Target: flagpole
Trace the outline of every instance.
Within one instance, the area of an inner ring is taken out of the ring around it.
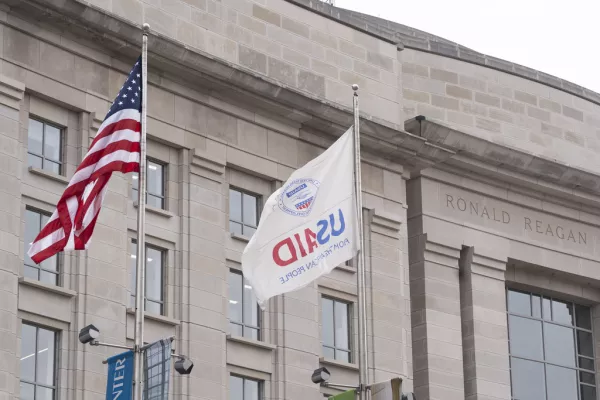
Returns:
[[[148,35],[150,28],[149,24],[143,23],[142,52],[142,76],[141,89],[142,93],[141,116],[140,157],[139,169],[137,237],[136,271],[135,324],[134,338],[135,344],[134,381],[134,400],[142,400],[143,396],[143,352],[142,348],[144,344],[143,338],[144,324],[145,294],[145,225],[146,187],[146,134],[147,100],[147,49]]]
[[[369,383],[368,370],[367,318],[366,307],[366,282],[364,251],[363,228],[362,184],[361,179],[360,129],[359,124],[359,107],[358,92],[359,86],[355,84],[351,86],[354,92],[353,99],[354,125],[354,148],[355,152],[354,169],[355,192],[360,249],[356,258],[357,262],[358,324],[358,355],[359,377],[359,391],[361,400],[366,400],[370,397],[367,388]]]

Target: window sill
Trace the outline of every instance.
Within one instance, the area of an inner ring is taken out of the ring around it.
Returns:
[[[334,360],[329,358],[321,357],[320,356],[319,360],[321,364],[325,364],[327,365],[334,366],[347,369],[349,370],[358,371],[359,369],[357,364],[350,363]]]
[[[64,176],[54,173],[38,168],[33,167],[29,167],[28,169],[30,173],[44,177],[64,184],[68,184],[69,180]]]
[[[19,283],[26,286],[35,287],[47,291],[55,293],[62,296],[71,298],[76,296],[78,292],[58,286],[43,283],[33,279],[25,277],[19,277]]]
[[[152,206],[146,205],[146,211],[167,218],[171,218],[175,216],[172,212],[162,209],[157,208]],[[133,204],[134,208],[138,208],[138,203],[136,200]]]
[[[153,314],[145,312],[144,315],[145,319],[153,320],[159,322],[169,325],[173,326],[177,326],[180,325],[180,321],[172,318],[161,315]],[[135,310],[131,308],[127,308],[127,314],[134,315],[135,315]]]
[[[235,233],[231,233],[231,238],[233,239],[247,243],[249,242],[251,238],[246,236],[237,234]]]
[[[271,344],[256,340],[252,339],[250,339],[238,336],[233,336],[229,334],[228,333],[227,338],[228,341],[240,343],[269,350],[274,350],[278,347],[276,346]]]
[[[349,273],[354,274],[357,272],[355,268],[347,266],[348,265],[340,265],[335,268],[335,269],[343,271]]]

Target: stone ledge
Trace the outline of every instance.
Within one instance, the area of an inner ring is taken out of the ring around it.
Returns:
[[[67,289],[59,286],[47,284],[30,278],[24,277],[19,277],[19,284],[28,286],[38,288],[42,290],[55,293],[62,296],[71,298],[76,296],[77,292],[73,290]]]
[[[342,271],[346,273],[354,274],[357,272],[355,268],[342,264],[340,264],[333,269]]]
[[[235,233],[231,233],[231,237],[232,239],[247,243],[250,241],[250,237],[244,236],[245,235],[240,235]]]
[[[239,343],[271,351],[276,349],[278,347],[272,344],[261,341],[246,338],[238,336],[234,336],[229,333],[226,337],[228,341]]]
[[[319,362],[322,364],[338,367],[354,371],[359,371],[359,368],[357,364],[344,362],[331,359],[323,357],[319,357]]]
[[[69,183],[69,179],[62,175],[56,174],[39,168],[33,167],[29,167],[28,169],[30,173],[50,179],[64,184],[68,184]]]
[[[166,316],[146,313],[144,313],[144,318],[147,319],[163,323],[167,325],[176,326],[180,325],[180,321]],[[131,308],[127,308],[127,314],[136,316],[135,315],[135,310]]]
[[[171,218],[175,216],[175,214],[167,210],[162,209],[151,206],[150,206],[146,204],[146,211],[157,215],[163,217],[167,218]],[[133,207],[137,209],[138,207],[138,202],[134,200]]]

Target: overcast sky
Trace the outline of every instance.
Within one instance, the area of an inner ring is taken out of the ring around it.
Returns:
[[[387,19],[431,33],[483,53],[507,60],[557,76],[600,93],[600,0],[335,0],[335,5]]]

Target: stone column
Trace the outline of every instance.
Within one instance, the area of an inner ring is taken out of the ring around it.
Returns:
[[[411,308],[414,378],[414,393],[419,400],[464,400],[463,352],[462,347],[460,294],[459,283],[459,249],[428,241],[426,233],[409,238]]]
[[[510,399],[510,375],[509,368],[505,278],[506,261],[479,255],[473,247],[465,248],[461,254],[460,266],[461,272],[461,291],[463,347],[465,385],[465,400],[475,400]]]
[[[20,334],[17,316],[18,290],[18,279],[21,269],[23,244],[20,240],[21,224],[21,194],[20,181],[23,169],[22,156],[23,137],[20,133],[20,114],[24,91],[24,85],[0,74],[0,399],[19,399],[19,374]]]

